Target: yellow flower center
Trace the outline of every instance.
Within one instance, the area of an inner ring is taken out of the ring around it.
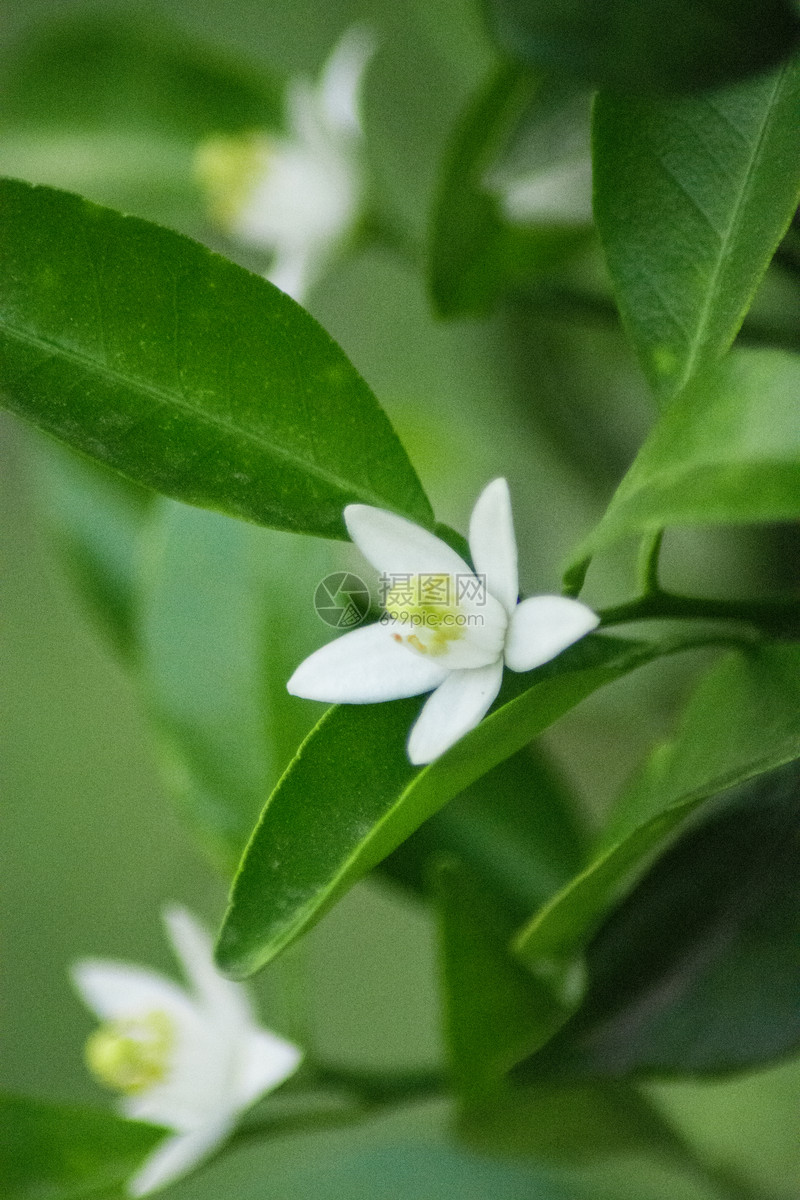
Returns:
[[[175,1040],[174,1022],[164,1011],[154,1011],[139,1017],[106,1022],[90,1036],[85,1046],[85,1056],[89,1069],[102,1084],[127,1094],[134,1094],[144,1091],[161,1082],[166,1077]]]
[[[264,173],[270,153],[269,141],[266,135],[257,130],[237,135],[211,137],[202,142],[195,153],[194,168],[195,175],[206,196],[209,215],[216,224],[229,231],[240,214],[259,179]]]
[[[422,654],[436,656],[445,654],[449,643],[462,639],[469,620],[453,595],[456,580],[448,574],[432,575],[410,575],[407,582],[396,583],[387,594],[385,602],[386,614],[405,628],[392,634],[395,640]]]

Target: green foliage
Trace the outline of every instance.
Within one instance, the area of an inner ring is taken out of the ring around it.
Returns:
[[[688,831],[660,860],[600,930],[587,950],[588,991],[581,1009],[528,1068],[528,1074],[568,1078],[629,1076],[639,1074],[711,1074],[759,1066],[800,1046],[800,1016],[797,1005],[800,971],[796,942],[800,903],[797,886],[798,802],[798,767],[794,765],[754,779],[702,823]]]
[[[578,871],[582,860],[585,835],[580,825],[575,798],[539,747],[523,749],[484,774],[429,819],[382,863],[382,869],[407,887],[426,895],[432,865],[443,856],[456,856],[522,920]]]
[[[90,204],[68,194],[6,180],[1,189],[0,245],[6,269],[2,282],[0,340],[4,350],[0,379],[5,403],[18,414],[137,481],[178,499],[268,525],[331,537],[343,537],[342,507],[356,501],[394,508],[427,525],[431,520],[430,507],[400,444],[370,390],[335,343],[304,311],[274,287],[176,234]]]
[[[436,875],[441,936],[445,1028],[451,1070],[457,1093],[467,1105],[496,1104],[499,1086],[511,1067],[544,1043],[569,1016],[571,997],[557,997],[510,955],[508,946],[515,925],[507,909],[475,882],[456,860],[443,860]]]
[[[127,658],[132,657],[136,641],[136,601],[139,543],[148,520],[153,499],[151,493],[92,461],[72,452],[55,442],[42,442],[39,477],[47,507],[45,515],[61,547],[67,567],[93,615],[120,653]]]
[[[307,739],[268,802],[238,871],[218,947],[219,965],[238,978],[255,972],[322,916],[338,897],[444,804],[502,760],[509,757],[593,691],[665,652],[668,648],[602,637],[587,639],[535,672],[508,677],[494,711],[444,756],[427,767],[413,768],[404,749],[408,729],[421,704],[418,699],[373,705],[344,706],[330,710]]]
[[[288,695],[282,682],[293,670],[292,654],[312,652],[323,628],[310,602],[317,582],[335,565],[327,542],[310,543],[282,533],[258,529],[223,516],[162,501],[157,507],[147,532],[148,550],[141,581],[139,632],[142,680],[160,730],[167,779],[187,817],[204,839],[214,859],[231,873],[263,804],[314,719],[309,710]]]
[[[517,937],[516,950],[539,977],[581,968],[584,948],[616,902],[703,801],[716,793],[800,757],[800,695],[798,691],[798,647],[782,646],[750,651],[724,659],[703,681],[687,707],[674,742],[659,751],[615,811],[587,868],[533,918]]]
[[[63,1001],[62,976],[78,953],[147,959],[156,905],[197,888],[178,822],[148,825],[140,797],[162,793],[136,759],[132,698],[153,723],[163,784],[203,851],[233,884],[217,960],[236,979],[270,965],[343,899],[335,916],[271,969],[255,999],[306,1057],[286,1089],[257,1103],[215,1159],[165,1193],[177,1197],[517,1200],[764,1200],[760,1142],[738,1180],[721,1152],[705,1163],[716,1098],[693,1128],[690,1103],[667,1097],[674,1130],[639,1081],[749,1071],[797,1053],[800,715],[800,372],[800,284],[799,15],[790,0],[486,0],[482,32],[470,0],[368,6],[373,50],[355,120],[355,77],[329,54],[355,12],[348,0],[180,5],[174,30],[140,7],[68,13],[50,0],[12,14],[0,66],[0,171],[0,243],[0,404],[65,445],[37,445],[37,473],[58,545],[85,607],[71,616],[62,582],[15,596],[43,551],[14,486],[21,433],[0,441],[0,538],[12,553],[0,581],[11,717],[0,730],[10,745],[9,957],[24,955],[13,1010],[21,1027],[0,1108],[0,1192],[12,1200],[115,1200],[162,1133],[100,1112],[11,1097],[20,1077],[57,1094],[82,1078],[78,1043],[86,1034]],[[406,739],[424,698],[328,710],[286,693],[290,673],[329,636],[312,599],[327,574],[353,568],[342,509],[363,502],[412,519],[470,558],[456,525],[484,482],[503,473],[512,484],[523,596],[551,591],[555,563],[578,535],[566,582],[577,593],[591,561],[603,627],[537,670],[507,676],[490,714],[434,763],[412,767]],[[286,227],[279,236],[211,233],[194,167],[206,139],[257,132],[259,141],[224,141],[234,156],[220,208]],[[300,304],[212,250],[220,246],[246,265],[275,246],[275,262],[326,264]],[[667,533],[684,577],[702,573],[714,600],[667,593],[657,577],[663,531],[703,528],[702,564]],[[86,717],[94,742],[65,751],[83,686],[106,671],[112,683]],[[626,541],[640,541],[639,598],[627,602],[622,568]],[[143,776],[118,796],[102,767],[115,752]],[[588,203],[589,89],[601,87],[592,111],[595,238]],[[319,230],[352,202],[347,229],[326,245]],[[95,662],[82,619],[88,612],[107,635]],[[362,369],[420,462],[424,486]],[[637,641],[609,637],[609,628],[634,618]],[[441,1022],[432,1002],[437,919]],[[60,759],[87,766],[72,793]],[[26,678],[28,657],[48,666],[39,682]],[[661,408],[650,436],[648,382]],[[597,505],[633,459],[603,515]],[[79,913],[98,914],[89,935],[77,930]],[[48,640],[43,611],[62,604]],[[441,1023],[447,1063],[434,1058]],[[727,651],[707,670],[709,647]]]
[[[800,383],[800,367],[796,356],[772,350],[739,350],[690,384],[662,414],[620,485],[599,524],[577,550],[568,574],[571,581],[580,579],[590,556],[623,537],[657,532],[665,527],[792,520],[800,514],[800,408],[790,400]]]
[[[503,193],[526,167],[536,169],[543,176],[575,155],[575,114],[567,96],[517,66],[502,66],[469,106],[456,130],[434,212],[430,254],[430,288],[435,303],[443,316],[482,313],[492,308],[504,292],[526,285],[569,259],[588,242],[586,223],[556,212],[546,216],[514,217],[504,210]],[[517,141],[528,142],[525,157],[518,154],[514,172],[502,169],[502,155],[513,133]]]
[[[715,0],[584,0],[486,0],[492,29],[511,52],[535,66],[548,67],[579,76],[595,85],[631,92],[682,92],[712,86],[761,70],[781,60],[798,40],[798,19],[791,5],[783,0],[772,0],[758,8],[745,0],[732,0],[724,5]]]
[[[0,153],[5,174],[79,192],[91,199],[187,230],[202,226],[201,196],[193,175],[193,159],[199,139],[212,135],[280,125],[282,117],[278,89],[262,72],[249,71],[238,62],[158,21],[151,12],[145,21],[135,15],[94,12],[63,16],[55,24],[37,27],[15,45],[10,67],[3,80],[0,113]]]
[[[800,66],[795,59],[774,73],[725,90],[678,99],[633,99],[600,93],[594,108],[593,143],[595,216],[622,316],[650,383],[661,398],[666,400],[727,350],[740,327],[758,285],[800,201],[800,150],[795,136],[800,118]]]
[[[122,1184],[140,1165],[146,1155],[164,1135],[164,1131],[141,1123],[128,1121],[103,1111],[59,1105],[21,1097],[1,1096],[0,1101],[0,1178],[6,1200],[81,1200]]]

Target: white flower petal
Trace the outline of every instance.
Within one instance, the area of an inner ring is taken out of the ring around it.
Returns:
[[[379,622],[350,632],[324,646],[302,662],[287,683],[287,689],[291,694],[332,703],[372,703],[417,695],[437,687],[446,677],[447,671],[432,660],[414,653],[393,640],[392,627]]]
[[[499,692],[504,665],[499,661],[482,668],[452,672],[425,704],[410,734],[408,745],[409,760],[416,765],[429,763],[440,756],[480,722]]]
[[[442,540],[409,520],[376,507],[355,504],[347,506],[344,511],[345,523],[352,539],[366,559],[379,571],[387,575],[441,574],[460,575],[473,573],[463,559]]]
[[[272,266],[265,276],[273,284],[296,301],[302,304],[308,293],[320,274],[323,256],[306,246],[298,247],[293,246],[278,246]]]
[[[470,521],[469,544],[476,572],[486,577],[487,591],[503,604],[509,615],[516,605],[518,594],[517,546],[514,531],[509,490],[505,479],[499,478],[487,485],[475,504]]]
[[[261,1097],[264,1093],[277,1087],[297,1069],[302,1059],[302,1051],[291,1043],[266,1030],[255,1030],[241,1047],[241,1060],[236,1085],[236,1104],[238,1109],[244,1109]]]
[[[566,597],[545,595],[529,598],[518,605],[511,617],[505,651],[505,660],[508,667],[517,672],[528,671],[549,661],[597,627],[600,619],[591,609],[578,601]]]
[[[86,959],[74,964],[71,971],[74,984],[85,1004],[102,1020],[117,1020],[137,1017],[156,1011],[168,1013],[178,1023],[195,1020],[196,1006],[184,990],[160,974],[143,968],[106,960]]]
[[[188,979],[195,987],[198,999],[204,1008],[206,1019],[219,1025],[229,1037],[246,1034],[255,1026],[255,1018],[247,991],[243,986],[225,978],[213,962],[213,945],[210,935],[184,907],[172,906],[164,910],[164,920],[170,940]]]
[[[324,67],[319,86],[319,104],[329,129],[357,137],[361,131],[359,108],[360,91],[366,67],[375,50],[375,40],[364,27],[353,26],[344,33],[332,51]]]
[[[127,1183],[128,1194],[135,1197],[147,1195],[184,1175],[204,1159],[227,1138],[233,1127],[233,1118],[229,1113],[214,1122],[210,1122],[190,1131],[169,1137],[156,1148],[138,1171]]]

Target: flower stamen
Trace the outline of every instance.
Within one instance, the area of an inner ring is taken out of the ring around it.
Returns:
[[[153,1011],[139,1017],[107,1022],[99,1027],[86,1041],[85,1056],[89,1069],[102,1084],[129,1095],[145,1091],[164,1080],[169,1069],[175,1041],[174,1023],[168,1014],[162,1011]]]

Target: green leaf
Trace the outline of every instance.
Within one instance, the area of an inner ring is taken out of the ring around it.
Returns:
[[[509,953],[508,946],[514,927],[514,917],[499,899],[476,884],[474,878],[454,859],[443,860],[435,876],[440,929],[445,1029],[450,1068],[457,1092],[468,1107],[494,1104],[511,1067],[541,1046],[565,1022],[571,1010],[570,997],[560,1002],[544,984],[538,981]]]
[[[484,1153],[522,1155],[544,1162],[569,1164],[638,1153],[685,1165],[685,1150],[678,1137],[653,1105],[629,1086],[609,1083],[570,1086],[541,1082],[521,1088],[503,1078],[519,1062],[525,1046],[537,1048],[562,1025],[570,1010],[570,1001],[559,1004],[550,992],[513,960],[508,948],[514,918],[491,894],[480,888],[456,862],[443,863],[437,877],[442,950],[445,1024],[453,1079],[463,1102],[458,1124],[461,1136]]]
[[[158,726],[167,784],[215,860],[231,874],[267,796],[313,722],[316,709],[289,696],[284,685],[298,656],[313,651],[324,627],[313,607],[314,588],[336,565],[331,544],[258,528],[215,514],[161,500],[153,514],[141,584],[139,638],[142,682]]]
[[[585,946],[623,895],[630,890],[658,852],[663,852],[668,840],[709,796],[800,757],[800,646],[771,646],[724,658],[702,682],[689,703],[674,741],[660,751],[623,800],[604,833],[589,866],[527,924],[516,939],[515,950],[535,973],[545,976],[579,968]]]
[[[490,311],[502,293],[525,284],[555,266],[585,245],[589,234],[587,223],[573,218],[513,216],[503,198],[521,173],[529,177],[531,166],[543,177],[575,153],[575,115],[562,94],[553,95],[527,72],[516,66],[503,66],[467,108],[457,128],[443,176],[434,213],[430,253],[430,286],[434,301],[443,317]],[[518,164],[513,172],[497,161],[515,129],[518,141],[527,138],[528,171]]]
[[[49,440],[43,441],[38,448],[39,480],[46,506],[45,516],[56,537],[73,580],[92,614],[110,638],[117,652],[127,658],[132,658],[135,645],[136,572],[140,541],[148,519],[152,494],[96,463]]]
[[[797,933],[800,922],[800,894],[797,883],[800,860],[800,771],[796,763],[751,781],[669,850],[601,929],[587,950],[588,991],[581,1009],[521,1074],[564,1078],[619,1077],[642,1074],[696,1074],[749,1069],[795,1051],[800,1045],[800,958]]]
[[[662,398],[668,398],[728,349],[743,321],[757,287],[800,201],[800,147],[796,136],[800,118],[800,63],[792,61],[776,72],[720,92],[671,100],[636,100],[603,93],[596,99],[593,127],[595,214],[620,312],[650,383]]]
[[[624,537],[654,533],[666,527],[790,520],[800,516],[800,404],[800,358],[781,351],[738,350],[690,384],[660,417],[613,497],[601,521],[575,553],[567,575],[570,581],[580,579],[590,556]]]
[[[193,176],[193,159],[199,140],[210,135],[281,125],[281,106],[277,89],[261,74],[249,74],[239,63],[226,61],[217,51],[194,43],[150,13],[146,24],[121,12],[112,17],[82,11],[37,29],[14,46],[2,79],[0,114],[0,160],[4,174],[71,190],[148,218],[197,227],[203,217],[200,191]]]
[[[275,287],[175,233],[92,205],[68,194],[6,180],[0,184],[0,348],[0,385],[6,405],[32,422],[132,478],[177,499],[282,529],[344,538],[342,507],[356,501],[396,510],[428,526],[433,516],[420,484],[383,411],[345,355],[312,318]]]
[[[583,831],[579,828],[577,804],[539,747],[527,747],[490,770],[429,819],[381,864],[381,869],[406,886],[424,894],[428,892],[430,865],[445,855],[457,857],[491,891],[499,895],[520,920],[541,904],[579,870],[583,856]]]
[[[233,1175],[212,1169],[192,1178],[190,1186],[174,1188],[175,1200],[262,1200],[268,1195],[284,1200],[416,1200],[556,1200],[575,1200],[575,1189],[563,1186],[536,1164],[526,1165],[485,1159],[451,1145],[386,1132],[373,1134],[369,1142],[360,1131],[348,1130],[325,1142],[323,1155],[319,1152],[319,1140],[305,1139],[298,1148],[296,1141],[274,1157],[239,1152]],[[579,1190],[578,1196],[590,1195]]]
[[[218,962],[235,977],[243,977],[259,969],[314,923],[363,874],[377,864],[438,809],[498,763],[511,756],[591,692],[661,654],[678,648],[678,644],[645,644],[595,636],[583,640],[548,665],[524,675],[507,676],[494,712],[439,760],[423,768],[413,768],[406,755],[407,732],[421,705],[420,698],[381,704],[342,706],[329,711],[306,740],[267,804],[240,866],[218,945]]]
[[[164,1131],[142,1123],[125,1120],[105,1111],[58,1105],[47,1101],[0,1095],[0,1172],[4,1200],[76,1200],[122,1184],[140,1165],[144,1158],[164,1135]]]
[[[488,0],[489,23],[500,42],[513,54],[532,65],[570,73],[594,85],[629,92],[683,92],[716,85],[762,70],[781,61],[798,41],[799,23],[792,6],[784,0],[766,0],[758,7],[747,0],[633,0]]]

